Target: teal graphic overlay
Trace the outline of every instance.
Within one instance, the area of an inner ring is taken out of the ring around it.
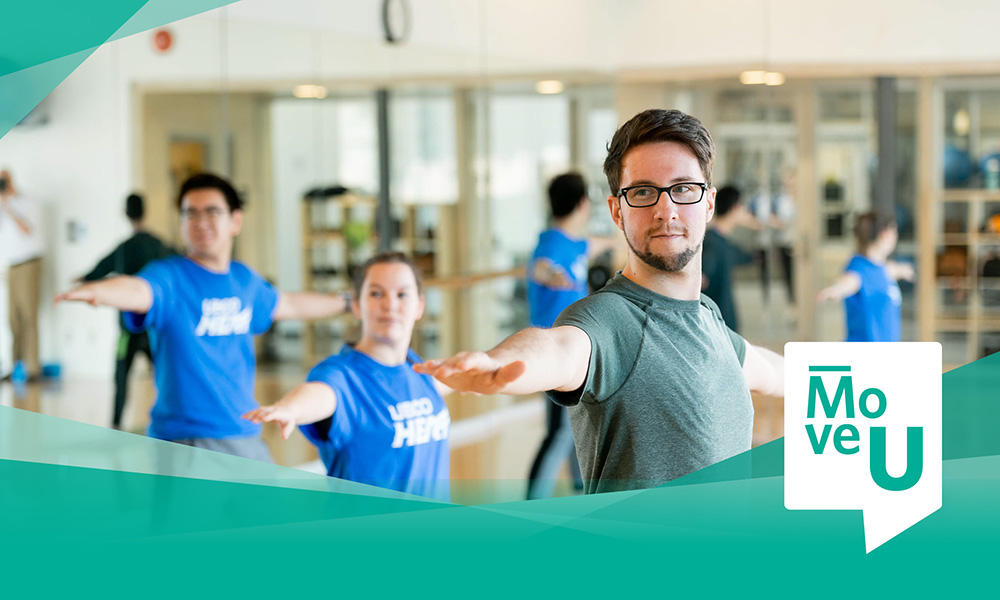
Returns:
[[[5,1],[3,13],[3,32],[0,36],[0,136],[4,135],[103,44],[231,3],[234,0],[109,0],[91,1],[69,0],[35,0],[31,2]]]
[[[524,481],[452,481],[456,498],[477,498],[484,504],[469,506],[443,504],[351,483],[344,490],[324,486],[345,482],[8,408],[0,408],[0,563],[15,571],[28,590],[54,562],[65,566],[66,577],[45,585],[70,585],[74,574],[91,581],[112,562],[122,585],[149,586],[158,577],[167,577],[162,593],[185,589],[156,568],[167,564],[207,590],[247,593],[286,589],[256,570],[301,573],[335,569],[341,593],[362,594],[374,583],[424,582],[432,571],[441,593],[509,594],[530,583],[532,589],[593,594],[605,592],[747,593],[748,586],[779,590],[815,586],[816,564],[834,564],[871,594],[920,594],[983,590],[999,557],[1000,462],[992,417],[996,401],[989,393],[1000,385],[1000,357],[990,357],[944,375],[945,441],[950,449],[944,464],[944,507],[866,556],[861,511],[789,511],[783,508],[782,440],[767,444],[655,489],[534,501],[491,501],[487,496],[516,497],[523,492]],[[567,570],[559,578],[545,578],[554,568]]]

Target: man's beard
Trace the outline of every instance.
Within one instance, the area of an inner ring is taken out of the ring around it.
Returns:
[[[687,266],[697,253],[703,242],[704,238],[696,246],[687,248],[676,254],[664,257],[647,251],[641,251],[634,246],[629,238],[627,233],[623,229],[624,236],[627,244],[634,254],[643,262],[649,266],[660,271],[667,272],[678,272],[682,270]]]

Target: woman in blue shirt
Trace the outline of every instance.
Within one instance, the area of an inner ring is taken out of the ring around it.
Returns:
[[[441,395],[451,391],[431,377],[413,372],[412,365],[422,360],[409,348],[415,323],[425,311],[421,279],[415,266],[401,253],[383,253],[371,259],[356,270],[354,313],[362,322],[362,337],[354,347],[345,345],[341,352],[317,364],[303,383],[273,405],[251,411],[243,417],[257,423],[277,422],[286,440],[297,425],[317,448],[330,476],[401,491],[445,501],[449,501],[449,413]]]
[[[896,281],[902,279],[912,281],[914,273],[912,265],[888,260],[895,248],[898,238],[896,223],[891,217],[877,211],[872,211],[858,216],[855,225],[855,234],[858,244],[858,253],[852,257],[844,272],[834,283],[820,291],[817,296],[818,301],[843,299],[847,318],[847,341],[892,342],[900,341],[901,309],[901,294]]]

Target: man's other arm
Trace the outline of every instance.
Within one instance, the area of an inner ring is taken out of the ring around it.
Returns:
[[[747,343],[743,367],[743,371],[747,384],[751,391],[761,394],[774,397],[784,397],[784,360],[782,356],[764,348]]]
[[[334,294],[325,294],[313,292],[297,292],[287,293],[281,292],[273,316],[273,320],[309,320],[333,316],[345,312],[349,309],[349,303],[345,296]]]

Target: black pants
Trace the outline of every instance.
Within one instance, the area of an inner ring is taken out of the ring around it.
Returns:
[[[778,246],[773,248],[777,253],[780,260],[783,272],[783,279],[786,289],[788,301],[791,303],[795,302],[793,271],[794,266],[793,262],[792,247],[788,246]],[[757,257],[760,262],[763,291],[765,301],[769,301],[770,285],[770,252],[766,249],[761,249],[757,251]]]
[[[148,338],[145,333],[133,334],[123,330],[119,342],[116,366],[116,390],[113,423],[114,427],[119,428],[127,397],[127,390],[128,374],[137,353],[141,352],[145,354],[152,365],[152,358]]]
[[[555,484],[555,480],[565,461],[570,460],[570,468],[574,481],[574,487],[578,490],[583,489],[583,483],[573,441],[566,408],[546,399],[547,411],[547,432],[530,471],[527,498],[534,499],[551,497]]]

